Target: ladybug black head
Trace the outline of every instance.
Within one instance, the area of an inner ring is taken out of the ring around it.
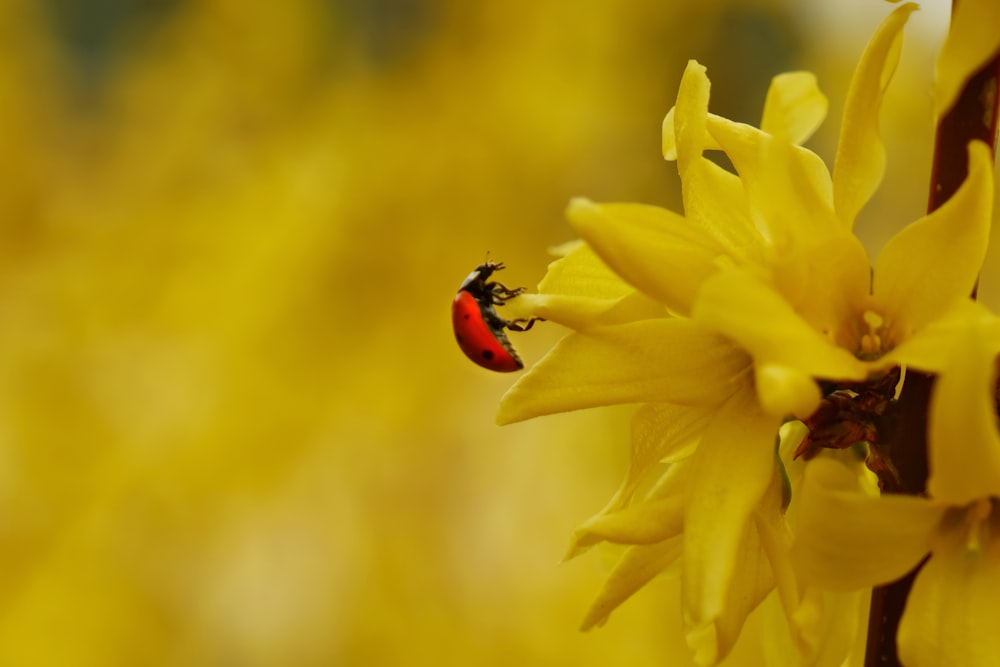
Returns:
[[[491,259],[487,259],[486,262],[478,266],[476,270],[479,274],[480,279],[484,281],[488,279],[495,271],[499,271],[505,268],[503,262],[495,262]]]

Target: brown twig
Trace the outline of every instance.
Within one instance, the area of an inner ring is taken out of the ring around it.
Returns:
[[[941,120],[937,130],[928,211],[936,210],[953,195],[965,179],[968,171],[967,148],[969,142],[977,138],[987,143],[996,151],[1000,66],[1000,56],[992,60],[968,81],[955,105]],[[928,474],[926,433],[928,408],[933,381],[933,376],[909,371],[906,376],[899,400],[896,427],[890,435],[887,450],[892,462],[899,474],[898,487],[884,489],[889,492],[920,496],[925,493]],[[907,597],[922,563],[900,580],[877,588],[873,591],[868,632],[865,667],[893,667],[901,665],[897,654],[896,635]]]

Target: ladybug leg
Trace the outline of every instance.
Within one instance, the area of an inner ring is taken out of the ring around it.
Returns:
[[[519,295],[525,292],[525,288],[510,289],[501,283],[497,282],[493,282],[488,284],[493,305],[503,305],[506,301]]]
[[[521,332],[530,330],[536,321],[544,321],[544,318],[535,317],[525,320],[518,320],[508,321],[505,326],[512,331]]]

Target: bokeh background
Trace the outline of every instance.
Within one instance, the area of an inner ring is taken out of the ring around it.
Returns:
[[[584,635],[576,629],[610,562],[600,552],[560,565],[572,527],[602,506],[625,469],[629,408],[565,415],[500,429],[492,423],[497,400],[513,379],[475,368],[457,351],[449,324],[449,303],[462,278],[489,254],[506,262],[505,283],[533,286],[545,272],[547,248],[572,238],[562,213],[570,196],[679,206],[677,172],[659,156],[659,130],[688,57],[705,62],[713,82],[713,111],[756,123],[770,76],[789,69],[814,69],[831,100],[831,117],[812,145],[831,162],[844,90],[863,43],[891,6],[871,0],[772,2],[360,0],[4,0],[0,11],[0,665],[661,665],[678,652],[676,592],[670,582],[655,583],[616,613],[607,627]],[[886,187],[864,213],[859,230],[873,249],[925,207],[932,138],[928,77],[948,12],[942,0],[930,0],[911,22],[900,72],[882,116],[890,155]],[[531,364],[562,334],[543,325],[513,339]]]

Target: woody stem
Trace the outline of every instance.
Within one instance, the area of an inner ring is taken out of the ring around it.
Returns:
[[[928,208],[929,212],[938,208],[954,194],[965,179],[968,171],[967,144],[975,139],[989,143],[995,155],[996,149],[1000,70],[1000,55],[989,62],[968,81],[954,107],[940,120],[937,131]],[[933,380],[931,375],[908,371],[899,397],[896,427],[888,436],[887,451],[890,460],[898,472],[898,485],[883,485],[886,492],[913,495],[925,494],[928,471],[926,434],[928,409]],[[898,627],[912,583],[923,564],[921,564],[903,578],[874,590],[872,594],[865,667],[891,667],[900,665],[896,648],[896,638]],[[974,287],[972,297],[977,295]]]

